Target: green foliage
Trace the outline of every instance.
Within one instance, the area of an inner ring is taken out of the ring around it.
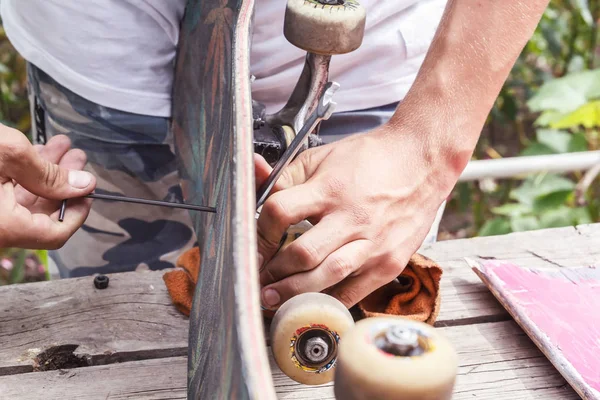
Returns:
[[[543,113],[536,121],[535,137],[520,154],[524,156],[567,153],[584,151],[598,147],[591,145],[600,127],[600,86],[600,70],[576,73],[547,82],[540,89],[527,103],[531,111]],[[576,181],[571,177],[566,177],[553,174],[538,174],[527,177],[517,188],[511,189],[508,196],[509,202],[491,209],[494,218],[483,224],[479,230],[479,235],[484,236],[589,223],[596,221],[595,211],[598,207],[598,197],[594,196],[587,206],[578,206],[575,200]]]
[[[535,32],[516,62],[491,112],[473,158],[529,156],[569,153],[600,149],[600,80],[598,34],[598,22],[600,18],[600,0],[553,0],[545,12]],[[475,235],[488,236],[520,231],[563,226],[600,221],[600,190],[597,179],[584,194],[584,202],[575,198],[575,186],[582,176],[581,172],[563,175],[541,174],[529,176],[522,180],[504,180],[496,182],[464,183],[458,185],[449,204],[447,214],[462,214],[471,225],[466,236]]]
[[[4,30],[0,23],[0,123],[13,127],[27,134],[29,133],[30,125],[29,103],[27,96],[27,74],[25,61],[20,57],[6,37]],[[35,251],[20,249],[0,249],[0,285],[19,283],[49,279],[47,251]]]
[[[4,285],[37,281],[49,279],[47,251],[16,249],[0,249],[0,286]]]
[[[26,63],[17,53],[9,41],[1,25],[0,26],[0,123],[16,128],[25,133],[29,133],[30,125],[29,103],[27,96],[27,78]]]
[[[593,222],[589,210],[585,207],[578,207],[573,204],[575,183],[569,179],[553,174],[540,174],[527,178],[516,188],[509,193],[511,201],[503,205],[496,207],[491,210],[496,217],[483,225],[479,232],[480,236],[487,236],[514,232],[583,224]]]

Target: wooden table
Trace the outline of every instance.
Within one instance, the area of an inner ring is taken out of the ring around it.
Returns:
[[[0,287],[0,399],[186,399],[187,321],[172,306],[159,272],[136,272],[112,275],[108,290],[95,290],[91,278],[76,279]],[[558,268],[565,266],[600,265],[600,224],[514,234],[499,237],[468,239],[436,243],[423,252],[446,268],[442,283],[442,308],[437,324],[455,345],[460,357],[460,366],[454,399],[578,399],[577,395],[499,304],[464,261],[463,257],[505,259],[524,266]],[[275,386],[281,399],[334,399],[332,386],[310,387],[297,384],[283,375],[271,361]],[[35,360],[43,351],[53,353],[56,365],[38,365]]]

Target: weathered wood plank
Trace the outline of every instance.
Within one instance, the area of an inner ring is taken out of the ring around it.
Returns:
[[[178,399],[187,399],[186,381],[187,371],[187,357],[167,358],[121,363],[104,366],[89,367],[55,371],[39,372],[0,377],[0,397],[13,400],[52,399],[106,400],[133,399],[155,400]]]
[[[31,371],[37,354],[54,346],[65,345],[78,346],[73,353],[82,356],[89,355],[89,362],[97,365],[110,362],[180,355],[187,355],[187,321],[172,305],[161,278],[162,273],[152,272],[138,272],[134,273],[111,275],[109,287],[103,290],[94,289],[92,277],[86,278],[0,287],[0,375]]]
[[[576,394],[518,326],[512,321],[441,328],[455,346],[459,356],[460,364],[454,399],[557,399],[566,400],[579,398]],[[186,356],[65,370],[33,373],[0,377],[0,393],[14,400],[43,398],[48,399],[76,398],[81,399],[185,399],[186,373],[187,369]],[[279,399],[334,399],[332,384],[314,387],[298,384],[283,375],[270,356],[270,362]]]
[[[99,291],[93,288],[92,277],[0,287],[0,375],[32,371],[34,359],[39,352],[58,345],[77,345],[76,355],[89,355],[89,363],[95,365],[118,361],[125,361],[181,355],[185,355],[188,341],[188,320],[180,315],[172,305],[161,277],[163,272],[135,272],[112,275],[108,289]],[[518,262],[522,265],[533,267],[549,267],[600,264],[600,224],[586,226],[513,234],[500,237],[468,239],[437,243],[424,250],[424,254],[439,262],[446,269],[442,283],[442,306],[437,326],[446,326],[497,321],[510,319],[509,315],[464,261],[463,257],[493,257]]]
[[[461,260],[465,257],[476,259],[481,258],[493,258],[505,260],[530,267],[559,267],[563,266],[574,267],[600,264],[600,223],[580,226],[514,233],[506,235],[490,237],[484,237],[438,242],[424,249],[423,253],[439,262],[446,263],[453,261]],[[467,275],[472,278],[472,274]]]

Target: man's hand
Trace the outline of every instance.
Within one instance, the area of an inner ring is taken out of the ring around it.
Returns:
[[[439,28],[414,84],[388,124],[368,133],[304,152],[286,168],[273,193],[265,203],[258,221],[258,246],[263,306],[274,309],[294,295],[310,291],[323,291],[332,295],[350,307],[378,288],[397,277],[425,238],[440,205],[449,194],[470,159],[488,114],[504,82],[522,49],[532,34],[550,0],[473,0],[467,1],[449,0]],[[284,250],[275,255],[282,235],[290,225],[306,219],[316,225]],[[256,177],[258,182],[269,172],[265,162],[259,160],[256,165]]]
[[[90,212],[91,199],[81,198],[94,190],[96,182],[92,175],[82,170],[87,160],[84,152],[80,150],[70,150],[70,140],[62,135],[53,137],[45,146],[33,146],[22,133],[4,126],[0,126],[0,247],[17,247],[33,249],[53,249],[60,248],[84,222]],[[64,199],[70,199],[68,211],[63,222],[58,221],[60,202]]]
[[[267,260],[260,272],[260,284],[267,287],[263,294],[263,305],[270,308],[279,306],[288,299],[300,293],[325,291],[348,306],[352,306],[377,288],[395,279],[401,272],[428,232],[439,208],[451,188],[438,178],[445,175],[442,162],[437,164],[416,134],[401,143],[394,139],[395,132],[389,125],[365,135],[359,135],[302,153],[284,172],[278,183],[276,190],[265,203],[258,221],[259,259]],[[276,255],[281,238],[290,225],[298,223],[306,218],[316,225]],[[267,165],[260,159],[257,163],[257,175],[262,178]]]

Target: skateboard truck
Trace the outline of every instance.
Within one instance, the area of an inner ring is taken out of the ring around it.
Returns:
[[[286,166],[292,161],[304,143],[307,136],[317,125],[321,120],[329,118],[335,109],[336,103],[332,101],[333,95],[339,87],[338,83],[330,82],[325,85],[325,89],[322,93],[316,108],[308,117],[304,125],[299,129],[297,134],[293,139],[290,145],[285,151],[282,156],[277,162],[273,170],[267,179],[260,187],[257,194],[257,210],[264,203],[270,192]]]
[[[265,107],[257,102],[253,102],[253,111],[255,134],[255,151],[264,156],[266,160],[274,169],[268,180],[259,191],[257,198],[257,208],[263,204],[269,192],[285,166],[301,151],[321,144],[320,138],[312,132],[318,131],[319,121],[328,119],[332,114],[334,104],[331,98],[340,85],[329,81],[329,68],[332,55],[348,53],[357,49],[362,43],[366,18],[365,10],[354,0],[288,0],[284,23],[284,34],[287,40],[296,47],[307,51],[303,70],[298,81],[285,106],[273,115],[266,115]]]
[[[304,126],[299,130],[297,135],[293,139],[289,147],[287,147],[282,157],[277,160],[274,169],[259,189],[257,193],[256,218],[259,216],[258,209],[263,205],[284,169],[292,160],[296,155],[305,141],[307,136],[317,125],[321,120],[328,119],[335,109],[336,103],[332,101],[333,95],[339,88],[339,84],[334,82],[330,82],[325,85],[325,89],[322,93],[316,108],[308,118]],[[287,231],[280,240],[278,252],[287,239]],[[267,308],[261,305],[261,310],[267,310]]]
[[[273,115],[266,115],[264,106],[257,102],[253,102],[255,137],[255,152],[261,154],[272,167],[276,163],[301,129],[307,124],[309,117],[314,111],[328,83],[330,62],[333,55],[348,53],[357,49],[362,43],[366,18],[365,10],[354,0],[288,0],[284,24],[284,34],[287,40],[296,47],[307,51],[303,70],[293,91],[284,107]],[[301,151],[321,144],[321,140],[313,131],[318,131],[318,124],[311,131],[306,142],[302,144]]]
[[[272,167],[282,155],[302,128],[308,123],[309,115],[314,111],[320,97],[323,93],[328,82],[329,68],[331,57],[308,53],[306,57],[304,68],[292,94],[284,107],[276,113],[271,115],[265,115],[264,106],[257,102],[253,102],[255,137],[255,151],[263,156]],[[316,147],[322,143],[317,136],[311,132],[318,126],[314,126],[309,133],[307,142],[302,144],[301,150],[311,147]]]

